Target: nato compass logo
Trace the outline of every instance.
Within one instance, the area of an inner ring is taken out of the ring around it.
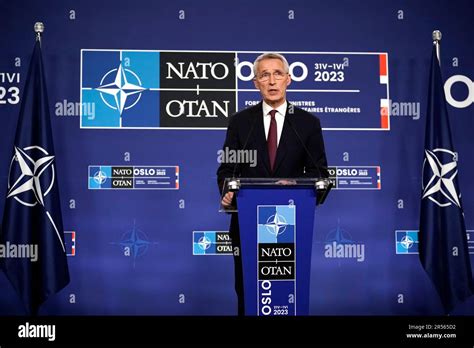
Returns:
[[[337,228],[329,232],[326,238],[324,249],[324,254],[325,258],[348,259],[354,258],[359,262],[365,261],[365,245],[361,243],[357,243],[353,240],[351,235],[346,231],[341,228],[339,220],[338,222]]]
[[[220,231],[193,231],[193,255],[232,255],[232,244],[230,236],[228,232]]]
[[[258,206],[258,239],[259,243],[294,243],[295,221],[295,206]]]
[[[44,206],[44,197],[48,195],[54,184],[55,176],[54,165],[53,167],[54,156],[50,156],[46,150],[38,146],[32,146],[21,149],[15,146],[15,154],[10,164],[10,173],[9,177],[7,198],[13,197],[19,203],[26,206],[32,207],[39,203]],[[21,174],[12,185],[11,175],[14,164],[18,165],[21,172]],[[47,171],[51,171],[49,175],[50,179],[43,188],[41,178]],[[35,195],[20,195],[31,191]],[[35,161],[33,158],[37,158]]]
[[[418,230],[395,230],[396,236],[396,254],[418,254],[419,250]]]
[[[95,89],[99,92],[102,100],[108,107],[115,110],[119,110],[121,116],[124,110],[128,110],[137,104],[141,97],[141,93],[145,88],[141,87],[141,80],[132,70],[123,68],[121,63],[118,68],[111,70],[104,75],[101,80],[100,87]],[[128,80],[131,78],[136,81],[136,84],[127,81],[127,75],[129,76]],[[111,79],[111,75],[113,80],[110,84],[105,82]],[[114,98],[106,98],[107,94]],[[133,94],[136,97],[132,98]],[[127,104],[127,98],[129,101]]]
[[[287,299],[296,297],[296,259],[295,255],[296,245],[296,228],[295,224],[296,208],[294,205],[259,205],[257,208],[257,282],[257,315],[294,315],[296,312],[295,302],[289,302]]]
[[[39,146],[29,146],[22,149],[15,146],[15,153],[10,163],[8,185],[7,199],[12,198],[24,206],[29,207],[33,207],[39,204],[44,207],[47,216],[54,229],[62,247],[65,252],[65,246],[53,218],[45,205],[45,198],[51,191],[55,183],[55,168],[53,163],[55,156],[50,155],[45,149]]]
[[[460,202],[458,193],[454,181],[457,175],[457,165],[454,152],[446,149],[439,148],[432,151],[428,150],[425,150],[425,158],[423,164],[423,172],[422,176],[423,180],[422,186],[423,190],[423,199],[427,198],[440,207],[448,207],[453,204],[460,208]]]
[[[278,205],[274,206],[257,206],[258,225],[257,248],[258,256],[257,260],[258,264],[258,280],[295,280],[295,245],[296,241],[295,218],[295,214],[296,210],[294,205]]]
[[[179,166],[117,166],[93,165],[88,167],[88,187],[90,190],[119,189],[150,190],[179,190]]]
[[[95,184],[94,187],[102,187],[111,176],[110,173],[110,167],[104,168],[104,170],[102,170],[100,166],[99,168],[94,171],[93,174],[92,179]]]
[[[133,258],[133,266],[135,269],[136,261],[137,259],[145,255],[148,251],[151,244],[155,245],[159,242],[151,242],[146,234],[141,230],[136,227],[136,224],[134,220],[133,228],[123,234],[119,242],[110,242],[114,245],[118,245],[122,248],[124,256]]]
[[[81,128],[155,127],[159,125],[159,52],[103,51],[83,50],[81,58],[82,75],[81,92],[81,103],[95,104],[96,113],[92,116],[81,111]]]

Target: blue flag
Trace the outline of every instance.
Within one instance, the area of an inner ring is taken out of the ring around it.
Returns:
[[[446,313],[450,313],[453,308],[471,295],[474,289],[472,279],[470,260],[468,251],[466,230],[459,186],[457,179],[458,171],[456,154],[453,148],[448,114],[440,66],[434,45],[431,65],[425,138],[425,146],[422,177],[422,191],[419,240],[419,254],[422,265],[430,277],[438,293]]]
[[[58,174],[56,168],[49,109],[40,44],[37,40],[34,48],[24,89],[11,160],[7,165],[9,166],[8,184],[0,237],[1,265],[7,277],[20,297],[28,314],[36,314],[41,304],[51,295],[59,291],[69,283],[69,275],[65,247],[58,186]]]

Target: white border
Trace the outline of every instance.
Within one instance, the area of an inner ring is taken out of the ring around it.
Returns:
[[[88,165],[88,174],[87,172],[88,183],[87,181],[88,190],[94,191],[107,190],[120,190],[118,191],[127,190],[180,190],[180,180],[179,182],[180,174],[180,166],[176,165],[162,165],[164,166],[156,165],[115,165],[103,164],[101,165]],[[89,174],[89,170],[91,166],[98,167],[133,167],[131,168],[140,167],[147,167],[170,168],[178,168],[177,179],[171,179],[170,177],[160,177],[162,176],[154,177],[143,176],[134,177],[128,177],[122,176],[122,178],[133,179],[137,178],[138,179],[151,178],[149,179],[166,178],[170,178],[170,182],[174,182],[176,187],[176,180],[178,183],[178,188],[174,187],[175,188],[134,188],[136,187],[128,188],[90,188],[89,180],[90,178]]]
[[[380,165],[378,166],[328,166],[328,169],[333,168],[345,168],[380,168],[380,172],[379,170],[380,175],[376,181],[377,185],[380,180],[380,188],[377,187],[373,188],[367,188],[363,187],[357,188],[358,187],[350,188],[339,188],[337,184],[337,179],[341,179],[346,178],[348,179],[353,178],[359,178],[361,177],[343,176],[342,176],[338,178],[337,175],[334,178],[330,176],[329,178],[331,179],[335,179],[336,181],[336,186],[331,189],[336,190],[382,190],[381,175],[381,167]]]
[[[258,54],[263,52],[261,51],[231,51],[209,50],[149,50],[127,49],[80,49],[80,60],[80,129],[120,129],[143,130],[147,129],[158,130],[227,130],[227,127],[120,127],[84,127],[82,121],[82,76],[83,52],[89,51],[108,52],[120,52],[121,55],[123,51],[134,52],[153,52],[157,53],[166,52],[203,53],[234,53],[236,59],[238,54]],[[386,55],[387,71],[387,80],[389,76],[388,52],[317,52],[279,51],[283,54],[321,54],[342,55],[346,54],[355,55]],[[322,128],[322,130],[329,131],[390,131],[390,111],[388,108],[388,128]],[[327,90],[293,90],[289,89],[287,93],[296,92],[337,92],[339,91]],[[241,91],[258,91],[256,90],[238,90],[238,80],[236,73],[236,90]],[[389,87],[389,83],[386,84],[387,94],[387,99],[390,100]],[[353,92],[357,93],[361,90],[340,90],[340,92]],[[236,93],[236,109],[238,105],[238,93]],[[161,90],[161,88],[156,88],[152,90]],[[189,89],[193,90],[197,89]]]
[[[293,231],[294,237],[294,281],[293,279],[294,287],[294,316],[296,316],[296,309],[297,297],[296,293],[297,291],[296,287],[297,283],[297,272],[296,274],[297,266],[296,252],[297,247],[296,240],[297,242],[296,233],[297,235],[296,222],[296,205],[257,205],[257,223],[258,221],[258,213],[260,207],[294,207],[293,210],[294,232]],[[260,316],[259,305],[260,288],[259,279],[259,262],[258,258],[259,256],[259,252],[258,247],[259,243],[258,222],[257,225],[257,241],[256,245],[257,249],[256,255],[257,254],[256,260],[257,264],[257,279],[256,277],[257,285],[257,316]],[[287,279],[274,279],[269,281],[273,282],[286,281],[292,281]],[[283,317],[283,315],[274,315],[272,316],[279,317]],[[273,315],[264,316],[265,318]],[[277,242],[273,244],[278,244]]]
[[[230,234],[229,231],[221,231],[205,230],[207,231],[201,230],[195,230],[197,231],[193,231],[192,235],[193,253],[192,255],[195,256],[233,256],[233,253],[232,242],[230,243],[232,250],[230,253],[224,253],[218,254],[220,253],[216,253],[210,254],[212,253],[206,254],[207,253],[201,254],[195,254],[194,251],[194,234],[197,233],[208,233],[213,232],[217,234],[218,233],[224,233],[229,235],[229,239],[230,238]],[[215,244],[218,245],[217,241]]]

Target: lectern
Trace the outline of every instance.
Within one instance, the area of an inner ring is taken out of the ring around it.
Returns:
[[[220,210],[238,213],[240,234],[244,289],[245,315],[252,316],[292,316],[309,314],[309,297],[314,216],[316,205],[323,203],[332,186],[330,179],[260,178],[232,178],[225,181],[223,194],[233,190],[236,194],[236,206]]]

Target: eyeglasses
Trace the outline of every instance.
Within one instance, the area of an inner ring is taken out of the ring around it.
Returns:
[[[257,80],[261,82],[264,82],[269,80],[272,74],[268,72],[265,72],[257,76]],[[277,80],[281,80],[288,74],[281,71],[275,71],[273,74],[274,79]]]

